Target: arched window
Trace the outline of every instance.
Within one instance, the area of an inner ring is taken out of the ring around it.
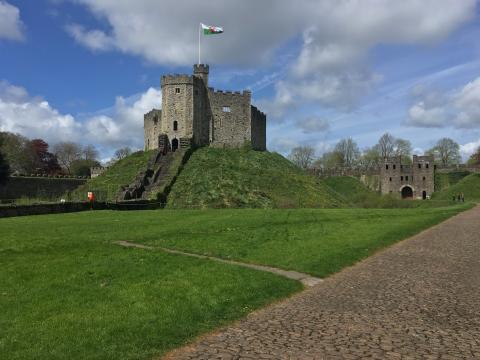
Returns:
[[[179,122],[175,121],[173,123],[173,130],[176,131],[178,130],[178,123]]]

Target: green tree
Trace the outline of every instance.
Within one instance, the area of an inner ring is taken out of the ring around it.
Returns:
[[[9,173],[10,169],[9,165],[6,158],[1,151],[2,140],[0,138],[0,185],[4,184],[8,178]]]
[[[72,175],[79,176],[90,176],[91,174],[90,168],[93,167],[97,167],[101,165],[98,161],[94,160],[79,159],[74,161],[70,164],[70,170]]]
[[[478,147],[476,151],[471,155],[467,163],[468,165],[473,166],[479,166],[480,164],[480,147]]]
[[[440,164],[445,166],[457,164],[461,161],[460,150],[460,145],[453,140],[449,138],[443,138],[438,141],[434,147],[427,151],[427,153],[434,156],[436,162]]]
[[[33,172],[34,161],[35,155],[31,146],[29,139],[21,135],[8,132],[0,132],[0,140],[1,144],[0,149],[3,153],[10,167],[10,171],[24,174],[28,174]]]
[[[312,147],[306,146],[301,146],[299,147],[293,148],[289,156],[288,155],[289,160],[301,168],[306,169],[310,168],[312,164],[314,159],[315,151]]]
[[[358,146],[356,142],[351,138],[341,140],[335,145],[334,152],[338,154],[340,160],[341,166],[346,167],[351,167],[357,165],[360,155],[360,151]]]

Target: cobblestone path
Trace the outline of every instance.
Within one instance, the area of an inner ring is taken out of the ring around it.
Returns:
[[[362,358],[387,359],[480,359],[480,205],[473,209],[458,215],[412,238],[397,244],[329,278],[317,285],[287,300],[251,314],[246,318],[229,327],[200,339],[192,345],[168,354],[167,359],[354,359]]]

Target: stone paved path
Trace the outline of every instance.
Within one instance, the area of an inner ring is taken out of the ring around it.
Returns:
[[[362,358],[391,359],[480,359],[480,205],[473,209],[456,216],[412,238],[399,243],[375,255],[360,263],[326,279],[321,283],[285,301],[251,314],[246,318],[229,327],[200,339],[192,345],[167,355],[166,359],[354,359]]]

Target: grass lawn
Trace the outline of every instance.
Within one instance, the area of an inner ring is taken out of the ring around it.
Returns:
[[[0,359],[150,359],[181,345],[200,334],[225,324],[271,302],[301,289],[300,283],[267,273],[155,251],[123,248],[112,244],[113,240],[123,239],[125,233],[132,239],[153,230],[153,220],[161,217],[161,212],[135,213],[98,212],[0,219]],[[150,226],[142,230],[142,214],[147,216]]]
[[[167,247],[270,265],[326,276],[367,256],[384,247],[441,221],[469,207],[469,205],[424,209],[281,209],[191,210],[166,210],[127,212],[102,211],[0,219],[0,309],[0,354],[7,359],[62,359],[66,358],[131,359],[149,359],[190,340],[199,334],[238,318],[254,309],[299,290],[300,284],[271,274],[162,252],[122,248],[111,243],[120,240]]]

